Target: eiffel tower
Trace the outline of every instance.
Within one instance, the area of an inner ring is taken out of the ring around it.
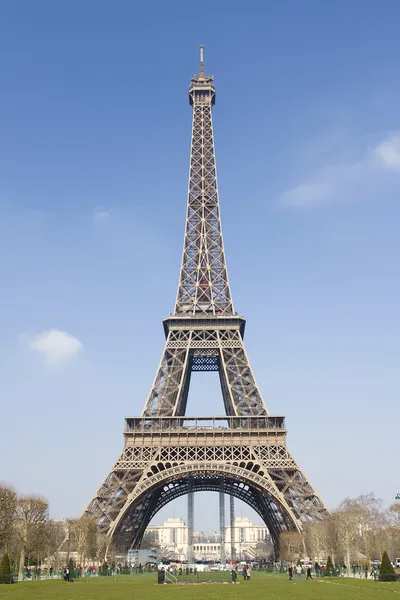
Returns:
[[[287,448],[284,417],[269,414],[253,374],[243,341],[246,320],[234,310],[227,272],[220,216],[212,118],[212,108],[215,103],[214,79],[204,72],[203,50],[201,46],[200,53],[200,72],[190,80],[189,101],[193,111],[191,150],[186,223],[182,263],[174,312],[163,321],[166,342],[159,367],[141,416],[126,418],[123,451],[84,512],[84,516],[96,519],[99,528],[121,553],[131,547],[139,547],[146,527],[157,512],[174,498],[201,490],[218,491],[243,500],[259,514],[269,529],[278,556],[279,550],[279,534],[284,531],[302,531],[305,521],[323,518],[327,510]],[[185,414],[192,371],[218,371],[226,416],[190,417]]]

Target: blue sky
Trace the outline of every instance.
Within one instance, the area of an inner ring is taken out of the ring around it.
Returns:
[[[189,79],[198,70],[198,46],[204,43],[206,71],[215,75],[217,94],[214,122],[223,229],[235,308],[247,317],[246,347],[269,411],[287,416],[289,448],[330,508],[343,498],[373,491],[389,505],[398,491],[395,470],[397,456],[400,342],[399,285],[400,159],[399,2],[359,0],[241,2],[225,1],[207,5],[173,2],[5,0],[0,7],[1,94],[0,99],[0,395],[1,399],[0,476],[23,493],[36,492],[48,497],[54,517],[79,515],[122,448],[123,417],[141,413],[163,349],[162,319],[173,309],[182,250],[190,140],[191,116],[187,98]],[[187,413],[222,413],[223,408],[215,376],[195,375]],[[204,494],[197,499],[196,528],[217,528],[217,497],[205,508]],[[183,498],[157,515],[156,522],[174,513],[186,517]]]

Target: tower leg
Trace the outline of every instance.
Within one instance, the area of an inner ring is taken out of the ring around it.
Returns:
[[[188,556],[187,554],[188,563],[191,564],[194,562],[193,543],[194,518],[194,500],[193,483],[193,479],[194,478],[190,477],[189,482],[188,505]]]
[[[223,480],[220,481],[219,502],[219,506],[220,528],[220,561],[221,565],[225,564],[226,560],[225,553],[225,530],[226,532],[225,525],[225,498]]]
[[[234,496],[230,495],[230,535],[231,557],[231,561],[235,560],[236,555],[235,550],[235,532],[234,528],[235,522],[235,513],[234,500]]]

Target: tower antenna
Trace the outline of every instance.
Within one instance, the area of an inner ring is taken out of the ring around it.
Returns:
[[[204,77],[205,73],[204,72],[204,47],[202,44],[200,47],[200,71],[199,75],[200,77]]]

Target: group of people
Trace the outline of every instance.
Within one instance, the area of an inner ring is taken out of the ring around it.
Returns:
[[[299,564],[294,567],[291,564],[288,569],[289,579],[289,580],[293,580],[294,570],[294,568],[297,576],[297,579],[301,580],[302,579],[303,571],[303,567]],[[313,579],[311,570],[311,566],[308,566],[306,569],[307,580],[311,580]]]
[[[41,579],[42,571],[39,565],[38,567],[30,568],[28,567],[24,569],[24,571],[23,575],[24,579],[40,580]],[[52,571],[52,568],[49,570]]]
[[[73,582],[73,580],[71,577],[70,570],[68,566],[66,566],[63,571],[63,576],[64,580],[69,582]]]
[[[242,572],[244,580],[250,580],[251,572],[250,566],[246,564],[243,566],[243,570]]]
[[[244,564],[243,566],[242,573],[244,581],[249,580],[250,580],[251,574],[251,570],[249,565],[248,564]],[[232,583],[237,583],[237,577],[238,575],[236,567],[232,567],[231,573],[232,579]]]

